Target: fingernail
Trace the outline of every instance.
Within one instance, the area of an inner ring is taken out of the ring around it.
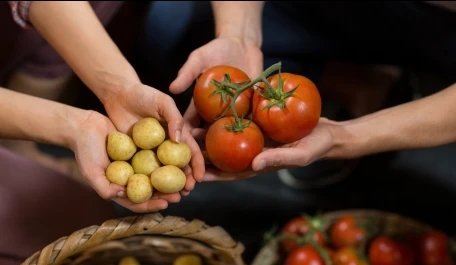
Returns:
[[[179,143],[181,138],[181,131],[180,130],[176,130],[175,133],[175,138],[177,143]]]
[[[261,160],[258,164],[258,170],[256,171],[260,171],[263,170],[266,166],[266,162],[263,160]]]
[[[121,197],[119,198],[125,197],[125,192],[124,191],[120,191],[117,193],[117,197]]]

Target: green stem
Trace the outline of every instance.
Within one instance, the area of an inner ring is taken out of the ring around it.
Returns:
[[[242,125],[242,119],[239,118],[235,109],[235,103],[240,94],[252,87],[255,84],[259,82],[263,82],[268,85],[270,86],[270,84],[267,80],[268,76],[272,74],[274,72],[281,69],[282,62],[279,62],[275,64],[266,69],[260,76],[251,81],[247,84],[244,86],[238,89],[236,87],[229,84],[225,84],[223,85],[228,85],[229,88],[233,88],[235,90],[235,94],[234,96],[230,96],[230,102],[229,107],[231,108],[235,121],[235,123],[238,127],[238,125]],[[219,118],[224,116],[228,109],[228,107],[220,116]]]

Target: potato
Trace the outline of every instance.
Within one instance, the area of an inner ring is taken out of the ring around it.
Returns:
[[[127,185],[126,193],[128,198],[134,203],[141,203],[146,201],[150,199],[153,193],[153,188],[151,184],[150,178],[146,175],[142,174],[134,174],[129,177]]]
[[[107,147],[107,151],[108,155],[112,160],[119,161],[125,161],[130,159],[136,152],[137,148],[132,139],[127,135],[120,132],[113,132],[108,135]]]
[[[135,173],[138,174],[142,174],[150,176],[150,175],[155,169],[160,167],[162,165],[161,164],[156,154],[151,150],[141,150],[134,155],[131,161],[131,164]]]
[[[119,261],[118,265],[140,265],[140,262],[135,258],[131,256],[127,256],[123,258]]]
[[[132,133],[132,137],[134,142],[139,148],[147,150],[148,149],[152,149],[158,146],[165,140],[166,134],[164,129],[158,121],[157,119],[149,117],[150,118],[144,118],[139,121],[133,126]]]
[[[155,189],[163,193],[173,193],[178,192],[184,188],[186,183],[186,176],[184,172],[176,166],[171,165],[167,165],[156,169],[153,171],[150,177],[152,185]]]
[[[157,150],[157,155],[160,161],[164,165],[172,165],[181,168],[185,167],[190,162],[191,158],[191,151],[189,147],[184,143],[175,143],[170,140],[166,140],[161,144],[160,144]]]
[[[106,169],[105,173],[108,180],[112,183],[114,183],[122,186],[126,186],[127,184],[128,178],[135,173],[133,167],[128,163],[124,161],[115,161],[111,163],[110,163]]]
[[[181,255],[174,260],[173,265],[203,265],[203,263],[201,257],[195,254],[183,254],[185,255]]]

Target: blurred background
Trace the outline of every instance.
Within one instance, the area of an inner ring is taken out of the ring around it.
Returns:
[[[305,183],[299,188],[295,187],[283,173],[280,179],[276,172],[241,181],[198,184],[193,192],[179,203],[170,206],[163,214],[202,219],[209,224],[222,226],[236,239],[242,241],[246,245],[245,259],[248,263],[261,247],[263,234],[275,224],[282,224],[290,218],[304,212],[313,214],[318,211],[359,208],[379,209],[399,213],[428,223],[454,236],[456,217],[450,214],[456,205],[456,144],[437,148],[387,153],[365,157],[359,160],[334,163],[321,163],[317,166],[291,171],[293,177]],[[195,2],[189,1],[165,2],[124,2],[107,25],[107,30],[124,54],[137,70],[144,83],[167,92],[169,86],[190,52],[213,38],[213,23],[208,2]],[[15,70],[29,55],[23,50],[18,50],[17,43],[24,33],[11,19],[9,7],[5,4],[0,6],[0,14],[3,38],[0,42],[0,71],[1,85],[6,87]],[[446,84],[439,76],[408,67],[403,69],[394,90],[382,107],[397,104],[429,94],[429,87]],[[60,85],[66,87],[59,101],[87,109],[94,109],[104,113],[101,103],[80,81],[76,76],[72,75]],[[351,118],[336,100],[324,99],[324,112],[327,117],[338,120]],[[71,151],[53,146],[39,144],[39,151],[57,159],[70,159],[74,156]],[[285,69],[295,70],[296,57],[281,58],[265,53],[265,67],[281,59]],[[184,93],[174,97],[181,111],[186,110],[193,90],[189,89]],[[316,81],[313,70],[316,64],[298,64],[302,74]],[[346,169],[348,164],[351,169],[337,178],[333,173],[340,169]],[[118,214],[123,215],[134,214],[114,205]],[[309,183],[321,183],[313,188]]]

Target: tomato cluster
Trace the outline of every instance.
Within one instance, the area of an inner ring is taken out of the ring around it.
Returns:
[[[291,219],[283,227],[277,238],[280,244],[280,249],[285,257],[284,265],[409,265],[453,265],[449,237],[441,231],[432,231],[419,235],[412,235],[390,236],[379,233],[370,226],[368,220],[360,221],[349,215],[340,217],[324,231],[322,221],[317,217],[301,216]]]
[[[205,71],[197,80],[193,94],[193,101],[196,109],[205,122],[210,124],[206,138],[206,150],[209,158],[216,167],[227,172],[240,172],[248,170],[254,157],[262,151],[266,137],[283,144],[294,142],[310,134],[317,124],[321,113],[321,100],[319,92],[315,84],[304,76],[290,73],[279,73],[271,75],[274,71],[280,70],[281,62],[265,70],[259,77],[251,80],[246,73],[235,67],[224,65],[215,66]]]

